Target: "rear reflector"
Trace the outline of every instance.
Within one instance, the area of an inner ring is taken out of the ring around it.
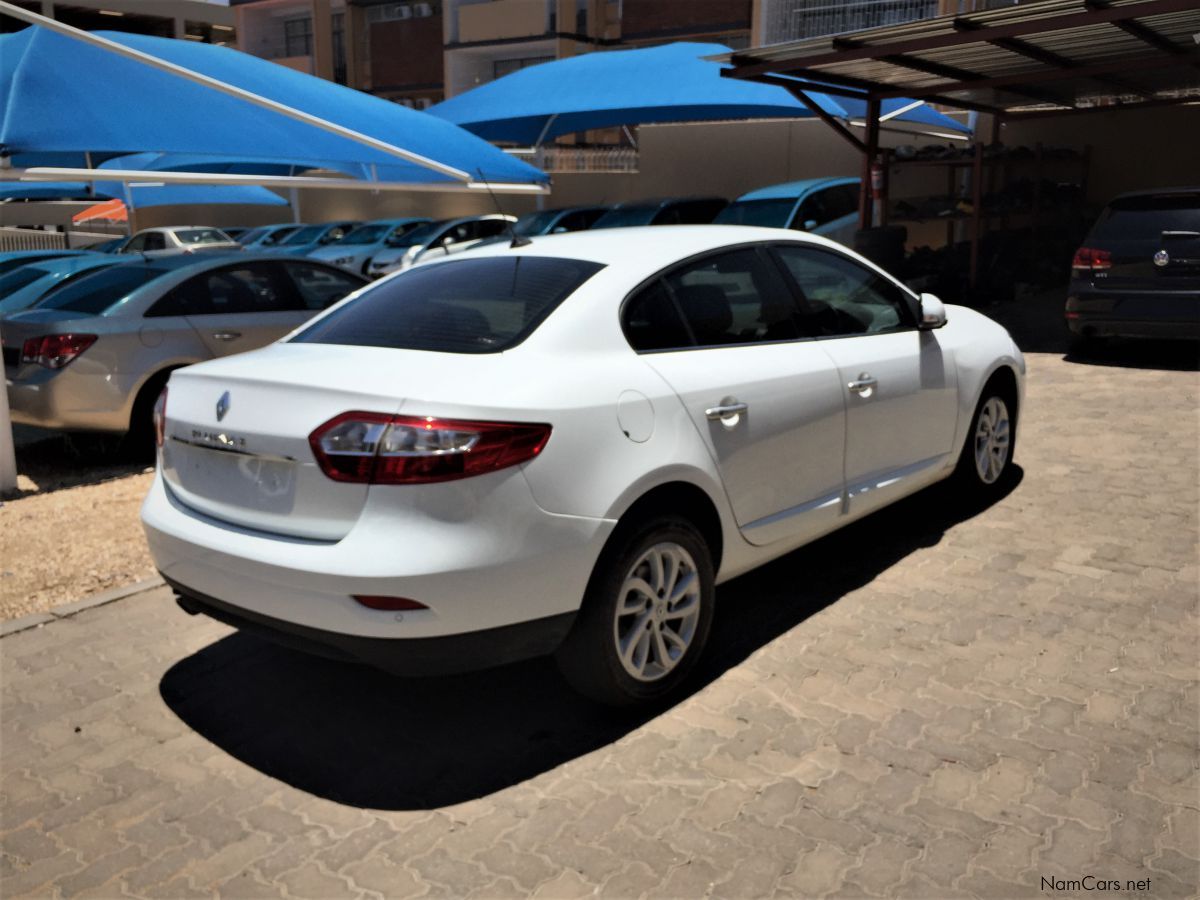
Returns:
[[[23,345],[21,359],[22,363],[34,363],[50,369],[60,369],[67,365],[96,341],[98,336],[91,334],[54,334],[27,339]]]
[[[396,611],[412,611],[429,609],[426,605],[414,600],[400,597],[368,595],[352,595],[353,599],[362,605],[375,610]]]
[[[423,484],[459,479],[492,472],[531,460],[543,449],[551,433],[551,425],[541,424],[465,421],[353,411],[342,414],[319,426],[308,438],[320,469],[332,480],[355,483],[380,484]]]
[[[1112,268],[1111,251],[1084,247],[1077,250],[1072,262],[1072,269],[1078,271],[1106,270]]]

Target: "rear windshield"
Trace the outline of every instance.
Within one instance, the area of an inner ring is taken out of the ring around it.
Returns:
[[[70,255],[72,254],[65,252],[61,254],[49,253],[32,256],[19,256],[4,260],[0,260],[0,274],[6,273],[18,268],[37,262],[41,262]]]
[[[46,270],[32,265],[28,265],[0,275],[0,301],[19,289],[48,274]]]
[[[558,305],[603,266],[594,262],[530,256],[506,256],[461,260],[415,268],[368,289],[297,335],[292,341],[474,354],[498,352],[511,348],[527,338]]]
[[[243,244],[249,244],[255,241],[268,230],[261,226],[242,233],[237,237],[237,241]]]
[[[163,269],[144,266],[117,265],[77,279],[51,294],[38,304],[38,308],[63,309],[97,316],[110,308],[141,286],[165,274]]]
[[[1112,240],[1158,240],[1164,231],[1200,231],[1200,194],[1187,195],[1135,197],[1115,200],[1105,209],[1092,231],[1091,237]]]
[[[188,229],[176,231],[176,236],[181,243],[187,245],[196,245],[231,242],[230,238],[222,232],[216,229]]]
[[[273,231],[258,242],[264,245],[273,246],[278,244],[297,230],[297,227],[288,227]]]
[[[434,238],[443,228],[442,223],[433,222],[422,225],[414,229],[406,231],[393,231],[388,237],[386,242],[389,247],[397,247],[423,246]]]
[[[791,198],[740,201],[734,202],[721,211],[714,219],[714,224],[733,224],[784,228],[788,226],[792,211],[797,201]]]
[[[318,241],[325,231],[327,226],[319,225],[315,226],[308,226],[300,229],[281,242],[284,245],[294,245],[310,243]]]
[[[375,243],[382,239],[392,226],[383,224],[361,226],[353,230],[338,243],[345,244],[368,244]]]

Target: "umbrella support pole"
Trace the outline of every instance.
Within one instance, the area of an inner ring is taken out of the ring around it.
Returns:
[[[4,170],[4,177],[9,180],[28,181],[148,181],[170,184],[208,184],[247,185],[286,188],[315,188],[345,190],[476,193],[488,191],[510,194],[547,194],[551,189],[545,184],[493,182],[487,185],[481,182],[370,182],[347,178],[308,176],[278,176],[150,170],[89,169],[52,167],[13,168]]]

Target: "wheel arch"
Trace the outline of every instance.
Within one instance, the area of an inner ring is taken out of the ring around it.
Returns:
[[[127,410],[128,430],[134,428],[134,416],[138,407],[145,404],[147,392],[151,393],[155,396],[149,398],[149,402],[153,403],[158,394],[169,379],[172,372],[201,360],[176,360],[157,366],[145,375],[130,393],[130,398]]]
[[[710,492],[693,481],[677,479],[662,482],[639,492],[627,499],[611,517],[618,519],[617,524],[605,545],[605,551],[630,529],[651,518],[665,514],[678,514],[693,524],[701,534],[710,550],[714,574],[718,572],[725,552],[725,527],[720,509]]]

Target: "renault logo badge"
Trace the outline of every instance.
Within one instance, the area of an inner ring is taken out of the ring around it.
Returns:
[[[229,391],[225,391],[218,400],[216,406],[216,417],[218,422],[222,421],[229,409],[231,400]]]
[[[1170,257],[1167,251],[1164,249],[1156,252],[1153,257],[1154,264],[1159,267],[1164,267],[1168,265],[1170,261]]]

